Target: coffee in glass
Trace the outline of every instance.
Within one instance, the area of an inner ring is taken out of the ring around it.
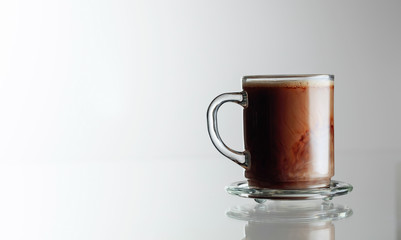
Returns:
[[[211,140],[221,153],[245,168],[245,176],[248,180],[248,185],[257,188],[292,189],[306,189],[324,187],[328,186],[334,173],[334,111],[333,107],[334,87],[334,76],[330,75],[269,75],[265,76],[245,76],[242,81],[243,91],[238,93],[225,93],[214,99],[208,110],[208,127]],[[218,133],[216,120],[218,108],[225,102],[236,102],[244,107],[244,133],[245,151],[241,152],[230,149],[222,141]]]

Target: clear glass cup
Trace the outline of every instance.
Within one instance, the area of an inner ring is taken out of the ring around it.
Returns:
[[[245,169],[245,176],[248,180],[249,186],[261,188],[288,189],[305,189],[327,187],[334,173],[334,75],[311,74],[309,75],[269,75],[247,76],[243,77],[242,82],[243,92],[238,92],[221,94],[212,101],[207,112],[208,131],[211,139],[218,151]],[[227,102],[233,102],[243,106],[244,138],[245,151],[236,151],[225,145],[219,134],[217,124],[217,113],[220,106]]]

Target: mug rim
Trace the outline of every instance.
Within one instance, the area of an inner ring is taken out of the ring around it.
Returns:
[[[252,80],[259,81],[308,81],[312,80],[323,81],[325,80],[334,81],[334,75],[332,74],[277,74],[273,75],[246,75],[242,77],[242,83],[244,83],[248,81],[254,81]]]

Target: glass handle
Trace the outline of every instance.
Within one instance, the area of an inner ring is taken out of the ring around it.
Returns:
[[[218,130],[217,117],[217,113],[221,105],[227,102],[233,102],[245,107],[247,106],[247,97],[246,92],[237,92],[235,93],[225,93],[218,96],[213,100],[209,106],[207,113],[207,122],[209,135],[213,144],[219,152],[239,165],[244,168],[247,169],[249,165],[250,158],[250,154],[246,150],[242,152],[234,150],[225,145],[220,136]]]

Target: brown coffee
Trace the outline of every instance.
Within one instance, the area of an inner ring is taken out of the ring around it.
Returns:
[[[276,81],[244,82],[243,88],[247,95],[248,103],[244,110],[244,126],[245,148],[250,154],[250,165],[245,172],[245,176],[248,180],[249,185],[254,187],[286,189],[300,189],[322,187],[327,186],[334,173],[334,137],[333,98],[334,86],[332,80],[294,81]]]

